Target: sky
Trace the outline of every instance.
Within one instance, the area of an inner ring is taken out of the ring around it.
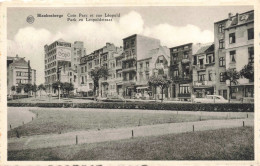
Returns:
[[[7,34],[8,44],[7,46],[8,56],[15,56],[17,53],[20,57],[24,57],[31,62],[32,68],[36,69],[37,75],[37,84],[44,83],[44,45],[49,44],[61,38],[68,42],[83,41],[86,48],[87,54],[104,46],[107,41],[113,43],[117,46],[122,46],[122,39],[133,34],[139,34],[155,38],[160,39],[163,46],[172,47],[190,42],[197,43],[206,43],[214,41],[214,22],[222,20],[227,18],[229,13],[235,14],[253,10],[253,6],[221,6],[199,7],[195,6],[191,7],[172,6],[168,7],[153,7],[105,7],[71,8],[8,8],[7,13]],[[86,14],[105,14],[103,13],[115,14],[120,13],[120,17],[114,19],[110,22],[67,22],[67,14],[74,14],[78,15],[79,13]],[[64,14],[63,18],[39,18],[36,14]],[[31,14],[35,19],[33,23],[29,24],[25,19]]]

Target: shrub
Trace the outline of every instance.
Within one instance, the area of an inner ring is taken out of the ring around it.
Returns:
[[[220,103],[211,104],[205,103],[207,104],[201,103],[184,103],[186,104],[180,103],[152,103],[130,102],[101,102],[99,103],[8,103],[9,108],[10,107],[44,107],[63,108],[61,107],[68,108],[94,108],[115,109],[142,109],[153,110],[186,111],[201,111],[222,112],[254,112],[254,104],[246,103],[224,103],[226,104]]]

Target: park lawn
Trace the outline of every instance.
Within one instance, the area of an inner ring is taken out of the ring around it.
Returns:
[[[85,144],[47,148],[31,150],[8,151],[8,160],[254,160],[254,132],[253,127],[238,127],[240,128],[223,129],[207,131],[202,131],[177,134],[172,134],[160,136],[140,137],[132,139],[99,143]]]
[[[32,109],[31,111],[37,115],[34,120],[26,124],[16,128],[8,131],[8,138],[12,137],[16,137],[16,131],[18,131],[21,136],[26,136],[57,133],[64,133],[72,131],[99,129],[116,128],[128,127],[137,126],[158,124],[169,123],[174,123],[195,121],[213,119],[222,119],[225,117],[209,116],[189,115],[177,114],[173,112],[148,111],[140,110],[140,112],[137,110],[127,110],[129,111],[121,110],[89,109],[83,110],[85,109],[72,110],[68,108],[66,109]]]

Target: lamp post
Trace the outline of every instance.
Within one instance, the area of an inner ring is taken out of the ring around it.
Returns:
[[[60,83],[58,86],[58,90],[59,102],[60,100]]]

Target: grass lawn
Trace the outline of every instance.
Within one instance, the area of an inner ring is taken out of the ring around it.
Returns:
[[[170,112],[165,112],[146,111],[140,110],[140,112],[136,111],[126,110],[113,110],[91,109],[87,109],[85,110],[81,109],[77,110],[63,109],[59,110],[55,109],[47,109],[43,110],[39,109],[33,109],[32,112],[38,114],[38,118],[34,118],[34,120],[22,126],[16,128],[8,132],[8,137],[16,137],[16,130],[18,130],[21,136],[38,135],[40,134],[63,133],[71,131],[85,130],[96,129],[115,128],[136,126],[169,123],[173,123],[195,121],[211,119],[223,119],[223,117],[211,116],[185,115],[181,114],[177,115],[176,113]]]
[[[239,127],[241,128],[224,129],[208,131],[193,132],[180,134],[172,134],[160,136],[142,137],[132,139],[100,143],[75,145],[52,148],[48,148],[32,150],[12,151],[8,151],[8,160],[254,160],[254,132],[253,127]]]

